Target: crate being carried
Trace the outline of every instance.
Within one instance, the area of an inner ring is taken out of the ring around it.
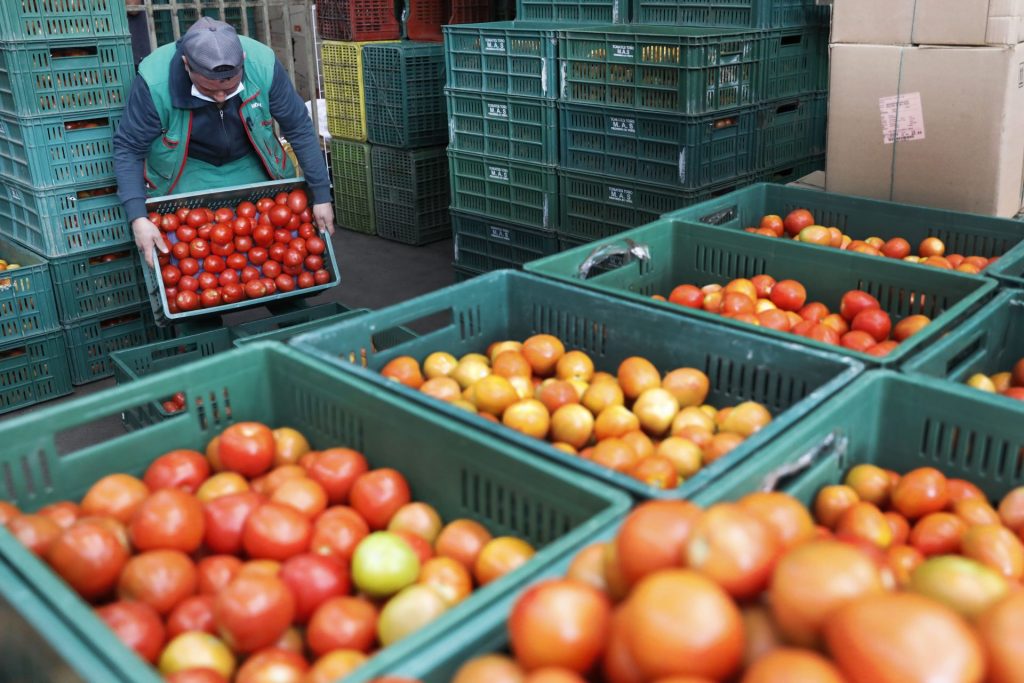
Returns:
[[[449,209],[450,193],[448,160],[445,146],[409,150],[373,145],[372,153],[373,196],[377,236],[411,245],[421,245],[450,237],[451,229]]]
[[[367,140],[371,143],[401,148],[427,147],[446,143],[448,135],[445,103],[442,90],[445,82],[443,45],[435,43],[402,42],[398,43],[365,44],[362,51],[362,61]]]

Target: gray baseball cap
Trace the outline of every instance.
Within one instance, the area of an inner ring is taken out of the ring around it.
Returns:
[[[191,26],[180,40],[180,46],[183,53],[187,58],[191,70],[209,79],[222,80],[233,78],[242,71],[244,55],[241,43],[234,28],[229,24],[204,16]]]

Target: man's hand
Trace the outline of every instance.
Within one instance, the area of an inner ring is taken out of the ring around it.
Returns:
[[[329,235],[333,235],[335,231],[334,224],[334,215],[331,203],[328,202],[314,205],[312,210],[315,226],[322,231],[326,231]]]
[[[139,217],[132,222],[132,229],[134,234],[136,246],[142,254],[145,261],[151,268],[154,267],[152,256],[152,252],[154,247],[158,248],[162,253],[168,253],[168,249],[166,245],[162,234],[159,228],[146,217]]]

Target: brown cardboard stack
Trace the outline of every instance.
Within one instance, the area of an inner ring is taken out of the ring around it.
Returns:
[[[1021,209],[1024,171],[1024,0],[833,0],[827,189],[831,191],[985,214],[1013,216]]]

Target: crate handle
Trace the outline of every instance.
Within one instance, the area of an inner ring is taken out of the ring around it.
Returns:
[[[613,244],[607,244],[594,248],[579,267],[577,277],[584,280],[588,279],[591,270],[612,260],[611,270],[617,269],[636,261],[645,262],[650,260],[650,250],[647,245],[635,243],[632,239],[625,238],[626,247]]]
[[[713,131],[718,131],[737,127],[739,124],[738,116],[730,115],[715,120],[710,123],[710,126]]]
[[[98,53],[98,47],[94,46],[80,46],[76,47],[57,47],[49,49],[50,57],[54,59],[69,58],[75,58],[89,56],[96,56]]]
[[[728,206],[717,210],[711,213],[701,216],[697,219],[699,223],[715,226],[720,226],[733,221],[737,219],[739,215],[739,207],[735,203]]]
[[[786,103],[777,106],[774,112],[778,115],[793,113],[799,111],[802,103],[798,100]]]
[[[759,491],[768,492],[777,490],[781,481],[808,469],[824,457],[834,455],[838,459],[844,458],[849,447],[849,438],[840,434],[837,429],[827,435],[823,440],[809,449],[795,460],[783,465],[768,473],[762,480],[758,488]]]

